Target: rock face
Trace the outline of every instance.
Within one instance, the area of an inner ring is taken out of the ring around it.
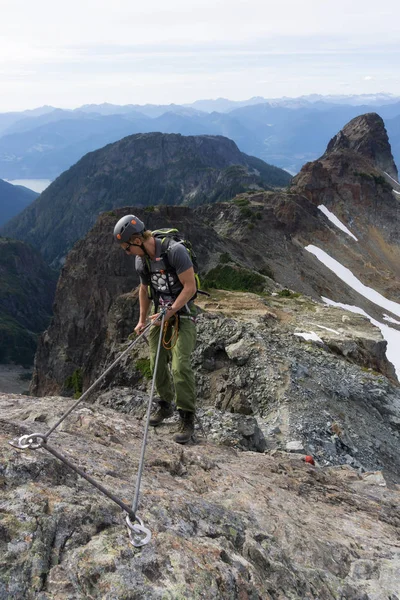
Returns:
[[[198,403],[213,441],[249,450],[284,449],[289,441],[300,440],[306,450],[325,464],[340,465],[352,461],[361,468],[371,470],[383,469],[386,477],[400,482],[400,464],[397,451],[400,435],[400,390],[395,384],[394,370],[384,354],[385,344],[379,332],[366,318],[337,309],[322,306],[302,296],[293,298],[271,296],[268,300],[249,293],[218,292],[213,300],[198,301],[202,311],[198,319],[198,343],[193,359],[197,382]],[[127,345],[115,331],[111,337],[104,336],[102,348],[82,343],[61,360],[54,349],[47,358],[42,356],[43,343],[36,359],[35,393],[39,395],[65,389],[64,383],[73,373],[67,369],[80,368],[85,390]],[[136,413],[150,384],[141,367],[148,359],[148,348],[143,342],[131,352],[92,396],[92,400],[125,413]],[[136,306],[136,298],[129,294],[121,297],[126,301],[125,315],[132,314]],[[318,332],[319,342],[308,342],[298,335],[304,332]],[[83,348],[88,348],[80,363],[71,362]],[[63,340],[55,340],[54,347],[63,348]],[[96,351],[102,360],[94,361]]]
[[[66,399],[1,396],[0,463],[2,504],[0,582],[1,600],[82,600],[86,598],[107,600],[138,599],[232,600],[253,599],[385,600],[397,598],[400,572],[399,531],[399,488],[387,486],[380,472],[359,474],[350,466],[324,468],[305,463],[300,455],[254,453],[223,447],[201,437],[196,447],[179,447],[171,441],[171,424],[150,432],[140,497],[138,514],[152,533],[152,541],[139,550],[130,546],[122,510],[43,449],[19,451],[6,444],[10,438],[32,430],[46,431],[72,402]],[[101,407],[80,406],[48,441],[129,505],[133,499],[144,421]]]
[[[399,202],[400,186],[397,181],[397,171],[394,164],[386,132],[381,118],[375,114],[367,114],[352,120],[329,144],[326,152],[320,159],[312,163],[307,163],[293,181],[293,190],[304,195],[318,207],[323,206],[333,213],[357,238],[357,242],[352,242],[346,234],[342,242],[335,236],[317,236],[317,244],[337,260],[350,269],[355,276],[361,279],[363,283],[377,289],[387,297],[398,298],[400,290],[400,249]],[[334,299],[340,301],[339,295],[333,290]]]
[[[32,365],[37,343],[37,337],[48,325],[51,315],[56,283],[56,275],[46,264],[38,252],[23,242],[0,237],[0,363],[15,362],[19,364]]]
[[[352,119],[329,143],[327,149],[326,155],[344,150],[351,150],[363,156],[375,164],[378,168],[387,173],[392,177],[398,179],[398,173],[397,168],[394,162],[388,137],[382,118],[375,113],[369,113]]]
[[[153,205],[200,204],[233,197],[237,193],[246,189],[285,185],[290,182],[291,176],[281,169],[268,165],[261,160],[241,153],[234,142],[221,136],[184,136],[173,134],[150,133],[130,136],[97,151],[88,154],[51,184],[34,204],[6,226],[4,234],[29,242],[39,250],[47,261],[58,267],[62,264],[68,251],[77,240],[83,237],[94,224],[99,213],[129,204],[143,207]]]

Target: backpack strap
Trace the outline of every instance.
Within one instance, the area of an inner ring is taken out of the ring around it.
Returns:
[[[161,253],[160,257],[163,259],[167,270],[170,270],[175,271],[174,267],[172,267],[169,261],[168,254],[171,248],[171,242],[174,242],[174,246],[176,244],[183,244],[183,241],[177,241],[170,237],[166,236],[161,240]]]
[[[164,262],[166,274],[167,274],[166,281],[170,295],[173,297],[176,295],[173,292],[169,279],[168,273],[175,272],[177,271],[171,265],[168,258],[168,254],[170,247],[172,241],[176,241],[172,237],[168,235],[169,231],[162,239],[160,234],[155,239],[161,239],[161,248],[160,257]],[[145,264],[146,272],[150,278],[150,283],[148,286],[148,295],[149,299],[153,300],[155,304],[155,309],[158,310],[158,295],[153,287],[151,283],[151,275],[150,260],[146,255],[143,259]],[[182,243],[180,240],[175,243]],[[162,234],[166,233],[163,230]]]

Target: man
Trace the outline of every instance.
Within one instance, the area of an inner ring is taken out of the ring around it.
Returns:
[[[139,299],[140,309],[139,321],[134,330],[138,335],[145,327],[150,304],[154,300],[155,314],[149,318],[155,322],[160,306],[168,306],[165,318],[167,326],[161,347],[155,381],[157,391],[161,399],[157,410],[151,415],[150,424],[156,426],[173,415],[172,403],[174,399],[180,416],[179,432],[174,436],[174,441],[181,444],[187,443],[193,435],[196,397],[194,374],[190,362],[190,356],[196,345],[195,308],[192,301],[196,293],[196,283],[193,265],[188,250],[183,244],[170,240],[167,251],[163,251],[162,240],[153,236],[140,219],[133,215],[126,215],[119,220],[114,229],[114,237],[126,253],[135,257],[135,267],[140,277]],[[150,352],[150,365],[153,373],[160,332],[159,327],[162,321],[157,321],[150,330],[149,338]],[[172,362],[172,376],[175,392],[172,384],[168,367],[169,358]]]

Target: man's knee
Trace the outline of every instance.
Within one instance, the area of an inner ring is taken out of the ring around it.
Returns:
[[[177,379],[185,379],[194,377],[194,373],[189,360],[186,362],[172,365],[172,373],[174,380]]]

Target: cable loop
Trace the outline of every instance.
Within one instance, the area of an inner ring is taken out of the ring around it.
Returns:
[[[170,324],[169,321],[165,322],[163,332],[163,338],[162,342],[164,349],[168,350],[172,350],[175,346],[177,342],[179,334],[179,316],[174,314],[174,318],[175,322],[174,325]],[[171,326],[171,334],[169,339],[167,341],[167,334],[169,323]]]
[[[16,448],[21,449],[29,449],[34,450],[40,448],[47,441],[45,435],[41,433],[34,433],[30,434],[26,434],[9,442],[10,445]]]
[[[150,530],[144,526],[142,519],[135,514],[135,519],[139,522],[132,524],[128,514],[126,517],[126,523],[128,527],[128,533],[131,544],[135,547],[141,547],[149,543],[151,539],[152,535]],[[145,535],[144,538],[137,537],[141,535]]]

